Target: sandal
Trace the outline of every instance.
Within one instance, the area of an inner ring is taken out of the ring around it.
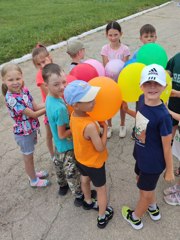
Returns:
[[[40,171],[36,172],[36,177],[40,178],[41,179],[47,178],[49,175],[47,171],[45,170]]]
[[[37,178],[37,181],[35,182],[30,181],[30,186],[34,188],[38,187],[42,188],[40,187],[46,187],[50,185],[50,181],[46,179],[43,179]]]
[[[176,168],[174,171],[174,175],[176,176],[180,176],[180,167]]]

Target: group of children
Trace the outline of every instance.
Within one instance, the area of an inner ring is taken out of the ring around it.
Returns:
[[[67,85],[66,76],[61,67],[54,63],[45,46],[39,44],[33,49],[32,56],[33,62],[38,70],[36,77],[36,84],[40,88],[42,97],[42,104],[36,104],[28,90],[25,86],[21,69],[16,65],[8,64],[3,67],[1,74],[3,83],[2,89],[10,115],[15,122],[14,129],[14,137],[21,150],[24,159],[25,169],[29,179],[31,187],[47,187],[49,183],[47,171],[35,171],[33,156],[34,146],[37,141],[37,134],[39,127],[38,117],[44,114],[44,121],[46,132],[46,141],[50,156],[55,167],[59,189],[59,195],[65,195],[69,188],[74,196],[74,206],[82,206],[86,210],[94,209],[98,211],[97,224],[98,228],[104,228],[113,216],[114,212],[112,207],[108,205],[106,186],[106,178],[105,163],[108,157],[106,145],[107,140],[112,134],[112,124],[110,119],[105,122],[96,122],[86,113],[94,110],[95,98],[99,91],[100,87],[93,87],[81,80],[76,80]],[[160,174],[165,170],[165,180],[170,181],[174,180],[171,143],[180,118],[180,112],[179,105],[180,93],[179,78],[180,54],[178,54],[168,62],[167,69],[173,77],[173,85],[172,96],[169,101],[169,111],[159,98],[166,85],[166,78],[164,69],[160,65],[153,64],[145,67],[142,72],[140,84],[143,94],[139,99],[136,111],[130,110],[124,101],[121,108],[120,137],[126,137],[125,114],[129,114],[135,118],[135,145],[133,154],[136,161],[135,170],[137,177],[137,186],[139,190],[139,200],[134,211],[125,205],[122,209],[122,216],[136,229],[141,229],[143,225],[141,219],[146,211],[154,221],[161,219],[159,208],[156,202],[155,190]],[[130,56],[129,48],[120,41],[122,34],[121,26],[116,22],[110,22],[106,28],[106,33],[109,43],[102,47],[101,54],[104,66],[112,59],[116,58],[126,62]],[[85,51],[84,45],[78,40],[67,43],[67,52],[72,59],[70,70],[84,59]],[[180,182],[164,191],[166,202],[172,205],[180,205]],[[146,24],[140,30],[140,39],[143,44],[156,41],[157,37],[155,28],[151,24]],[[70,117],[66,104],[73,106],[73,111]],[[172,133],[172,122],[170,114],[177,120],[173,122],[173,136]],[[91,190],[91,182],[95,185],[96,190]],[[136,57],[137,50],[133,57]]]

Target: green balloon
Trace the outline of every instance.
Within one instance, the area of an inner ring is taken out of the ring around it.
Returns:
[[[139,62],[148,65],[153,64],[157,64],[163,66],[165,68],[167,64],[168,58],[166,52],[163,47],[158,44],[154,43],[147,43],[149,44],[144,44],[139,50],[137,54],[137,62]]]

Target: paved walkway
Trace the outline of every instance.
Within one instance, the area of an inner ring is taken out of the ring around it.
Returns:
[[[162,217],[161,221],[154,223],[147,215],[143,218],[144,228],[140,231],[133,230],[122,218],[121,213],[121,209],[122,205],[127,204],[133,208],[135,206],[138,194],[135,182],[135,176],[133,172],[134,161],[132,155],[132,151],[134,142],[130,139],[131,130],[133,125],[133,120],[127,116],[127,124],[128,132],[126,138],[120,140],[118,136],[118,126],[119,116],[117,115],[113,120],[113,137],[108,141],[109,157],[107,164],[107,183],[109,191],[109,200],[115,211],[114,217],[105,230],[99,230],[96,226],[96,222],[97,212],[93,211],[86,212],[81,208],[77,208],[73,206],[73,200],[70,193],[64,197],[59,197],[57,194],[58,187],[56,181],[55,173],[51,162],[50,162],[45,143],[45,131],[42,123],[42,135],[37,146],[35,155],[37,168],[44,168],[49,171],[52,184],[48,189],[30,189],[23,167],[21,156],[12,136],[12,122],[7,114],[7,111],[4,105],[0,104],[0,117],[1,121],[0,130],[0,194],[0,239],[5,240],[75,240],[84,239],[82,240],[100,239],[113,240],[117,239],[128,240],[150,239],[153,240],[157,239],[180,240],[180,208],[169,206],[163,202],[163,189],[168,186],[161,177],[157,189],[158,202],[162,212]],[[122,41],[129,46],[132,52],[140,46],[139,35],[139,29],[143,24],[150,23],[154,25],[157,29],[158,41],[167,51],[168,56],[170,57],[180,50],[180,10],[174,2],[162,8],[135,18],[121,24],[124,33]],[[100,60],[100,49],[106,42],[104,31],[99,32],[88,36],[82,39],[86,47],[87,58],[95,58]],[[31,61],[20,64],[23,70],[26,84],[29,88],[37,101],[40,101],[40,95],[39,90],[35,85],[35,77],[36,71]],[[59,63],[67,72],[70,61],[65,51],[65,47],[51,52],[55,63]]]

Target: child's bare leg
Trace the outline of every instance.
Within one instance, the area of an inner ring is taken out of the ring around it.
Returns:
[[[135,209],[134,213],[136,217],[141,218],[147,210],[150,204],[152,204],[156,203],[155,191],[148,191],[140,190],[140,198]]]
[[[125,116],[126,114],[124,110],[122,109],[120,109],[120,120],[121,118],[120,122],[119,135],[120,138],[124,138],[126,135],[126,131],[125,120]]]
[[[82,176],[81,174],[81,188],[84,195],[84,199],[87,203],[91,203],[92,202],[91,195],[90,180],[91,179],[87,176]]]
[[[111,127],[112,127],[112,119],[108,119],[107,122],[108,122],[108,126]]]
[[[52,136],[51,130],[49,124],[45,124],[46,134],[46,142],[49,152],[52,158],[54,155],[54,150]]]
[[[174,138],[176,131],[178,127],[178,125],[174,125],[176,126],[173,126],[172,131],[172,140]]]
[[[125,126],[125,118],[126,114],[123,109],[120,109],[120,117],[121,123],[120,121],[120,126]]]
[[[99,216],[103,216],[105,213],[107,206],[107,196],[106,185],[105,185],[101,187],[96,187],[97,195],[98,204],[99,208]]]
[[[31,180],[36,179],[36,175],[34,167],[33,152],[32,154],[26,155],[23,154],[23,157],[25,166],[25,170],[27,174]]]

